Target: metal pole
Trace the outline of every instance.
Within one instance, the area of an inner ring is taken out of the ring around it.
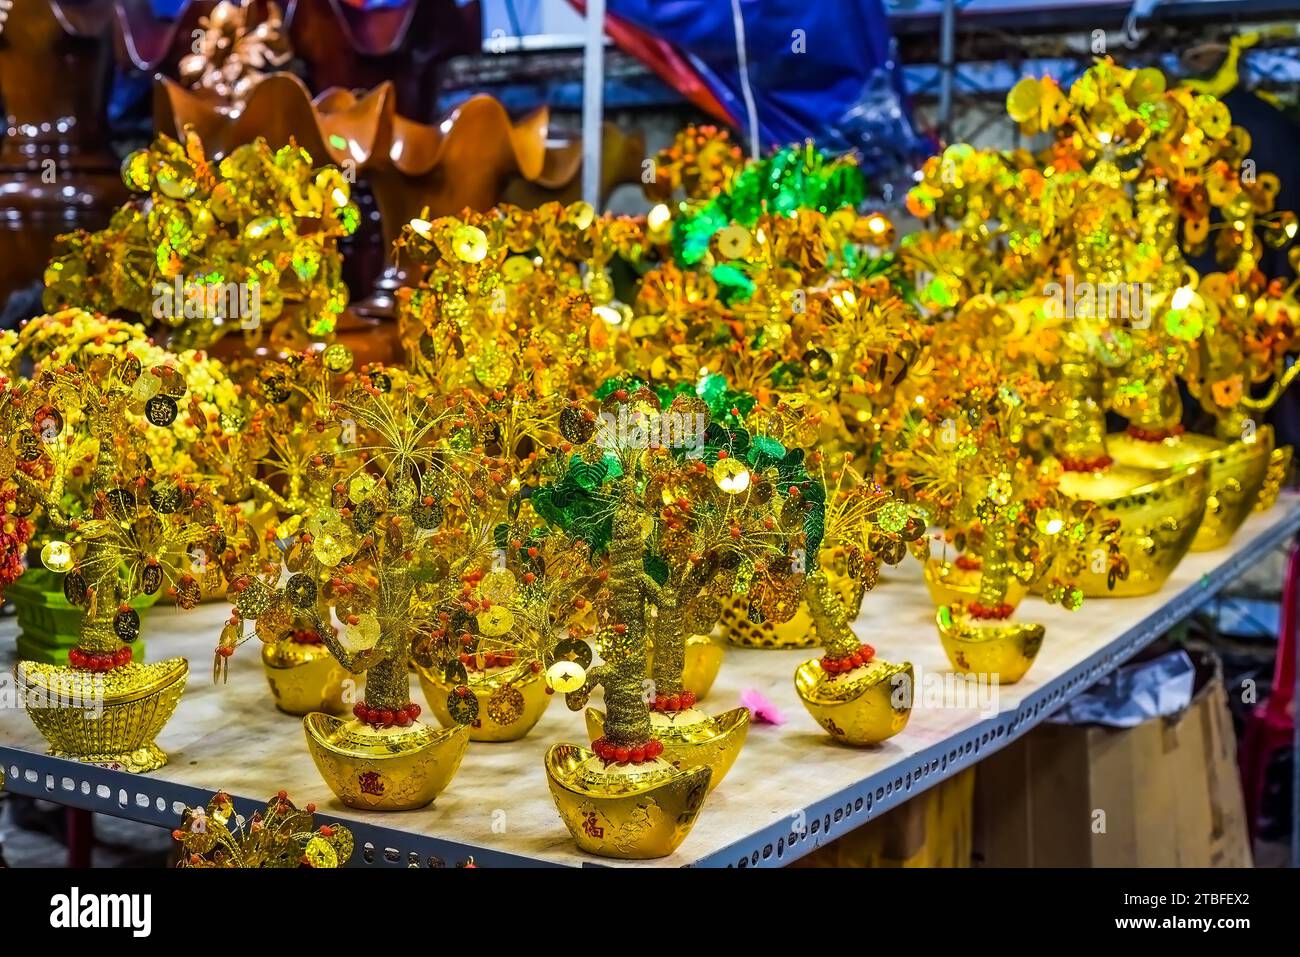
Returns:
[[[586,39],[584,57],[583,117],[582,121],[583,157],[582,195],[585,201],[599,211],[601,202],[603,91],[604,27],[606,5],[605,0],[586,0]]]
[[[953,91],[955,67],[955,36],[956,0],[944,0],[940,24],[940,84],[938,110],[938,126],[940,139],[946,144],[950,139],[952,128],[953,106]]]

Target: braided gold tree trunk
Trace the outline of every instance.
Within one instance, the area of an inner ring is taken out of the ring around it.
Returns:
[[[87,604],[82,616],[79,634],[79,647],[90,654],[106,654],[114,652],[123,645],[112,627],[120,599],[117,563],[100,557],[100,546],[92,540],[87,545],[82,565],[92,570],[90,575]],[[96,499],[113,488],[115,467],[113,422],[111,416],[91,406],[90,411],[90,426],[97,439],[97,456],[91,482],[91,494]]]
[[[1008,587],[1009,566],[1007,561],[1008,543],[1008,524],[999,517],[994,517],[985,527],[981,556],[981,570],[978,602],[985,609],[995,609],[1005,603]]]
[[[686,639],[683,608],[680,599],[680,592],[670,584],[662,587],[659,595],[660,601],[656,606],[656,615],[651,626],[654,650],[652,675],[655,695],[679,695],[683,690],[682,681],[685,664]]]
[[[609,550],[611,566],[608,582],[611,595],[614,628],[606,644],[603,664],[588,671],[587,679],[582,688],[565,696],[571,710],[581,710],[595,686],[603,686],[607,714],[604,737],[617,746],[635,747],[650,739],[650,717],[644,691],[647,653],[646,612],[647,585],[655,585],[644,570],[640,512],[633,506],[620,504],[614,512]]]
[[[1104,406],[1104,380],[1095,362],[1084,360],[1064,361],[1061,366],[1062,380],[1066,387],[1067,397],[1061,412],[1063,423],[1058,449],[1063,457],[1077,462],[1095,462],[1106,457],[1105,435],[1106,429]]]
[[[823,570],[818,569],[807,577],[805,585],[805,597],[816,634],[828,657],[843,658],[853,655],[859,648],[860,643],[850,626],[849,615],[840,596]]]

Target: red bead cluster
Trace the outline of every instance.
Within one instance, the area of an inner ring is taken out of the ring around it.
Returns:
[[[603,760],[608,763],[628,764],[626,763],[639,764],[656,758],[663,753],[663,744],[655,739],[649,739],[643,744],[631,747],[616,744],[603,737],[593,743],[592,750]]]
[[[303,645],[318,645],[322,643],[321,637],[317,631],[309,629],[303,629],[301,630],[293,630],[290,635],[290,639],[293,643]]]
[[[483,671],[494,667],[506,667],[515,663],[519,655],[511,650],[499,653],[486,652],[482,654]],[[478,655],[463,653],[459,657],[460,663],[469,670],[478,670]]]
[[[68,652],[68,663],[74,668],[98,672],[106,672],[125,665],[132,661],[133,654],[130,646],[124,646],[112,653],[91,653],[75,647]]]
[[[1107,455],[1103,454],[1090,459],[1077,459],[1061,457],[1060,462],[1064,471],[1077,473],[1099,471],[1107,468],[1113,463],[1113,459]]]
[[[986,607],[977,602],[972,602],[967,607],[967,611],[970,616],[977,619],[992,620],[1000,620],[1008,618],[1013,613],[1014,607],[1006,602],[996,606]]]
[[[407,727],[420,716],[422,708],[417,703],[409,703],[399,710],[372,708],[363,701],[356,704],[353,709],[353,715],[359,720],[376,728],[396,726]]]
[[[869,663],[874,659],[875,649],[867,644],[863,644],[851,655],[839,657],[825,656],[819,661],[823,670],[830,674],[846,673],[856,668]]]
[[[676,712],[692,708],[696,701],[696,694],[687,690],[677,694],[669,695],[657,695],[651,705],[651,709],[657,712]]]
[[[954,563],[957,568],[963,571],[979,571],[982,567],[982,562],[979,558],[963,554],[957,557]]]
[[[1128,426],[1125,433],[1136,440],[1148,442],[1159,442],[1182,434],[1185,430],[1181,424],[1177,424],[1167,429],[1146,430],[1134,425]]]

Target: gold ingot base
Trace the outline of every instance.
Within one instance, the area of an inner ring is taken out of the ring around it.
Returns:
[[[750,723],[750,714],[747,708],[737,708],[714,717],[692,709],[669,715],[651,711],[651,734],[664,745],[662,759],[680,770],[706,765],[711,771],[710,792],[720,784],[733,765],[745,743]],[[605,713],[589,707],[585,713],[588,735],[593,742],[604,735]]]
[[[111,765],[133,773],[150,771],[165,765],[168,757],[153,741],[172,715],[184,690],[188,672],[188,662],[181,657],[145,664],[131,663],[108,672],[96,673],[60,666],[21,660],[14,669],[28,715],[50,746],[49,754],[89,763]]]
[[[1208,436],[1186,433],[1157,442],[1141,441],[1125,434],[1107,436],[1107,451],[1118,463],[1145,468],[1173,468],[1200,467],[1208,472],[1208,492],[1204,516],[1191,546],[1192,551],[1206,551],[1226,546],[1258,500],[1268,469],[1268,463],[1274,444],[1271,426],[1262,426],[1250,442],[1236,441],[1228,444]]]
[[[733,595],[723,600],[723,609],[720,620],[723,636],[732,644],[743,647],[772,649],[803,648],[815,646],[818,641],[806,603],[801,599],[796,613],[789,621],[778,623],[767,621],[757,624],[748,619],[748,595]]]
[[[548,749],[544,760],[549,787],[561,817],[581,851],[619,859],[651,859],[667,856],[677,848],[691,830],[708,793],[711,772],[707,765],[680,771],[662,758],[639,765],[607,765],[591,751],[578,746],[559,744]]]
[[[684,690],[693,692],[698,700],[703,700],[715,681],[720,670],[724,653],[724,647],[707,635],[695,635],[687,637],[681,683]],[[647,673],[653,673],[653,647],[649,653],[647,664]]]
[[[315,712],[302,719],[309,751],[324,781],[346,806],[369,810],[405,810],[425,807],[449,784],[459,768],[470,739],[466,726],[437,731],[417,721],[410,726],[375,729],[355,719],[343,719]]]
[[[333,657],[325,646],[318,644],[305,644],[286,639],[263,645],[262,658],[265,673],[277,708],[288,714],[300,716],[318,711],[336,715],[344,714],[349,706],[344,700],[349,674]]]
[[[932,557],[923,562],[924,578],[931,597],[936,607],[974,601],[978,598],[982,570],[963,570],[955,564],[936,557]],[[1028,590],[1022,583],[1013,578],[1009,581],[1004,601],[1013,608],[1018,607]]]
[[[1226,547],[1260,500],[1269,471],[1273,449],[1273,433],[1271,427],[1263,426],[1252,442],[1235,441],[1210,459],[1210,490],[1204,518],[1191,546],[1191,551],[1207,551]]]
[[[478,718],[469,728],[469,739],[473,741],[496,742],[514,741],[523,738],[540,720],[555,695],[548,694],[544,674],[534,673],[525,665],[493,670],[487,673],[477,671],[469,672],[467,686],[478,701]],[[447,707],[448,696],[458,685],[444,681],[436,671],[416,664],[416,670],[425,698],[432,712],[442,726],[450,728],[457,726]],[[510,695],[506,701],[506,687],[513,687],[519,698]]]
[[[896,664],[878,660],[842,675],[831,675],[823,670],[817,658],[801,664],[794,675],[795,690],[809,713],[837,743],[855,746],[868,746],[878,744],[901,732],[909,720],[913,702],[914,672],[911,662]]]
[[[1293,447],[1288,445],[1274,448],[1270,455],[1265,479],[1255,506],[1255,511],[1261,512],[1270,510],[1276,503],[1280,491],[1289,473],[1293,457]]]
[[[1095,536],[1083,547],[1084,560],[1076,567],[1058,569],[1058,575],[1077,584],[1085,597],[1124,597],[1145,595],[1157,592],[1190,549],[1205,512],[1209,485],[1204,468],[1190,468],[1171,474],[1119,465],[1095,472],[1066,472],[1061,475],[1059,489],[1068,497],[1097,504],[1103,518],[1120,520],[1119,549],[1129,568],[1127,579],[1111,578],[1106,545]],[[1040,591],[1049,575],[1034,588]]]
[[[1000,684],[1012,684],[1020,680],[1030,668],[1041,648],[1045,627],[1037,623],[980,620],[963,617],[955,609],[941,608],[936,618],[941,642],[950,662],[957,671],[966,674],[996,676]]]

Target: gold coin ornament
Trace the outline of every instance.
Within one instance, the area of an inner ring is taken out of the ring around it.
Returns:
[[[381,636],[381,629],[378,619],[372,614],[362,614],[355,616],[355,620],[344,623],[340,638],[345,647],[353,651],[364,651],[375,647],[378,643]]]
[[[750,231],[739,225],[733,224],[719,231],[716,237],[719,252],[727,259],[739,259],[747,255],[752,247],[752,238]]]
[[[498,689],[489,697],[486,707],[487,714],[493,721],[502,726],[508,726],[518,721],[525,711],[525,700],[521,692],[512,685],[508,684]]]
[[[41,550],[41,562],[49,570],[60,574],[65,573],[73,567],[74,557],[72,548],[68,543],[56,540],[47,543]]]
[[[553,651],[554,659],[575,662],[583,669],[590,667],[593,659],[593,653],[590,643],[574,638],[564,638],[557,642]]]
[[[586,669],[576,661],[560,660],[553,663],[546,671],[547,685],[557,692],[565,694],[576,691],[584,685],[586,678]]]
[[[478,721],[479,713],[478,700],[468,687],[461,685],[449,692],[447,696],[447,710],[453,720],[462,725],[472,725]]]
[[[353,354],[350,349],[340,343],[336,343],[326,347],[322,355],[322,364],[330,372],[337,375],[344,374],[352,368],[354,360]]]
[[[488,242],[486,234],[476,226],[466,224],[459,227],[454,231],[452,239],[452,247],[455,254],[461,261],[468,263],[478,263],[486,258],[488,250]]]
[[[751,483],[751,474],[748,468],[740,460],[732,458],[722,458],[717,461],[712,468],[712,476],[715,483],[722,491],[732,495],[737,495],[748,489]]]
[[[480,634],[488,638],[500,637],[509,633],[515,623],[515,617],[509,609],[502,605],[494,604],[487,609],[479,613],[476,618]]]
[[[64,577],[63,584],[64,596],[71,605],[80,606],[84,604],[88,597],[89,592],[87,580],[79,571],[73,570]]]
[[[335,868],[339,866],[339,856],[333,845],[325,837],[317,835],[311,838],[307,843],[304,849],[304,856],[308,864],[314,868]]]

